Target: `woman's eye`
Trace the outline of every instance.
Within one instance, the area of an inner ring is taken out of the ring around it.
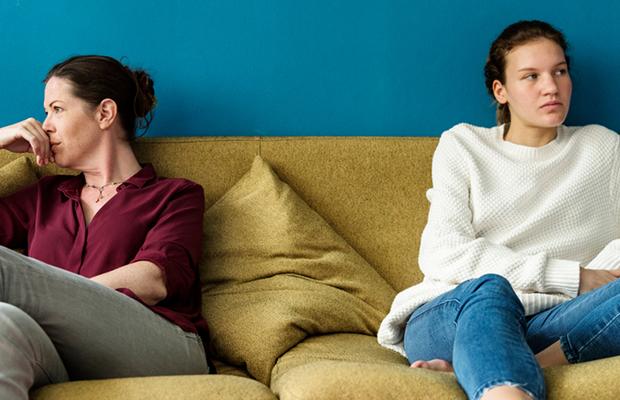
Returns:
[[[530,80],[535,80],[538,76],[538,74],[532,73],[534,74],[529,74],[524,77],[525,79]]]
[[[561,76],[566,74],[567,73],[567,69],[563,69],[565,68],[556,70],[555,74],[558,76]]]
[[[61,107],[57,107],[57,106],[53,108],[54,112],[58,113],[63,110],[62,109]]]

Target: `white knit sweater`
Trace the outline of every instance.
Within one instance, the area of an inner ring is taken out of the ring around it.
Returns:
[[[403,335],[407,319],[417,307],[454,288],[460,283],[487,273],[498,273],[510,281],[529,315],[558,304],[576,296],[579,289],[579,264],[602,269],[620,268],[620,241],[613,241],[620,237],[620,206],[618,178],[620,136],[601,126],[559,127],[557,137],[545,146],[536,148],[519,145],[503,140],[503,127],[483,128],[460,123],[442,135],[434,155],[432,167],[433,188],[427,191],[430,208],[428,221],[421,238],[419,265],[425,277],[422,282],[399,293],[378,332],[378,340],[381,345],[404,354]]]

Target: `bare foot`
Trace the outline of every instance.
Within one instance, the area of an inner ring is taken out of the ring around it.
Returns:
[[[442,359],[433,359],[428,361],[422,360],[418,360],[411,364],[411,368],[422,368],[440,372],[453,372],[453,368],[451,364],[447,361]]]

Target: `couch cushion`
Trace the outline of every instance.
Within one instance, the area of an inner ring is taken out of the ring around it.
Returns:
[[[375,337],[357,334],[340,334],[309,338],[292,349],[279,359],[272,373],[271,388],[281,400],[322,399],[344,398],[349,399],[396,399],[400,398],[431,399],[466,399],[465,395],[460,388],[453,374],[440,373],[417,369],[411,369],[406,359],[399,354],[380,346]]]
[[[379,346],[375,338],[362,335],[340,334],[309,338],[292,349],[279,359],[272,373],[271,389],[283,400],[292,399],[324,399],[341,398],[364,399],[404,398],[452,399],[465,398],[453,375],[408,368],[406,359],[398,354]],[[620,367],[620,356],[579,364],[546,368],[544,372],[549,400],[568,400],[593,399],[616,400],[620,391],[620,382],[615,378]]]
[[[205,213],[205,243],[201,271],[203,282],[203,311],[210,325],[213,346],[216,356],[233,365],[246,366],[249,373],[264,383],[269,382],[271,371],[278,357],[308,336],[338,332],[354,332],[374,335],[380,322],[389,309],[394,293],[390,285],[315,212],[281,180],[261,158],[257,156],[250,171]]]
[[[35,169],[30,159],[26,157],[21,157],[14,160],[0,168],[0,197],[5,197],[37,181],[37,177],[35,173]]]
[[[290,370],[273,383],[272,389],[280,400],[314,400],[351,399],[355,400],[414,399],[466,399],[465,393],[461,389],[452,373],[443,373],[419,369],[414,370],[406,365],[326,360],[305,364]]]
[[[547,384],[547,398],[550,400],[575,400],[586,399],[609,400],[617,400],[620,392],[620,382],[618,379],[618,371],[620,371],[620,356],[577,364],[565,366],[552,367],[544,369],[545,380]]]
[[[387,349],[379,345],[375,336],[356,334],[343,333],[339,334],[322,335],[308,338],[291,349],[279,358],[272,372],[271,385],[277,385],[277,381],[289,371],[298,367],[320,361],[336,361],[409,366],[406,358],[395,352]]]
[[[129,378],[83,381],[70,382],[45,386],[31,393],[31,400],[140,400],[144,399],[155,400],[174,400],[178,399],[189,400],[218,399],[229,400],[276,400],[274,394],[265,386],[251,379],[229,376],[203,375],[193,376],[176,376]]]

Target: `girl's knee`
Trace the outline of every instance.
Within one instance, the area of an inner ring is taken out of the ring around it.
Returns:
[[[473,296],[496,299],[496,300],[504,302],[519,309],[524,312],[523,307],[510,282],[503,276],[496,274],[486,274],[472,281],[473,286],[471,292]]]
[[[506,292],[506,291],[514,293],[512,286],[508,280],[504,277],[498,274],[489,273],[482,276],[474,280],[476,289],[474,290],[487,290],[497,292]]]

